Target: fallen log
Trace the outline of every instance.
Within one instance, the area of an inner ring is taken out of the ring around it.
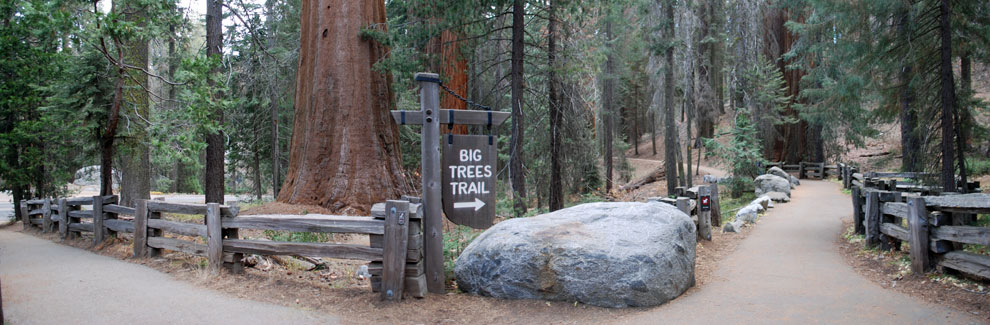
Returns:
[[[631,191],[639,188],[643,186],[660,180],[665,179],[665,170],[662,164],[648,174],[628,184],[619,187],[619,190],[624,191]]]

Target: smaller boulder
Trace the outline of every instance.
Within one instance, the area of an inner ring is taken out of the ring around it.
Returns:
[[[764,210],[768,208],[772,208],[772,201],[768,196],[764,195],[759,197],[751,202],[750,205],[755,204],[762,206]]]
[[[787,179],[791,176],[785,172],[785,171],[778,167],[775,166],[770,168],[767,172],[767,174],[772,175],[778,176],[782,178]]]
[[[790,181],[793,186],[798,186],[800,185],[800,182],[798,178],[793,176],[789,176]]]
[[[785,203],[790,201],[790,197],[786,194],[781,192],[770,192],[765,195],[768,197],[772,200],[776,202],[783,202]]]
[[[723,227],[723,232],[726,232],[739,233],[744,225],[744,224],[745,223],[740,220],[735,221],[726,223]]]
[[[755,186],[755,192],[758,197],[770,192],[782,192],[789,196],[790,196],[790,183],[787,179],[774,175],[766,174],[758,177],[754,180]]]
[[[747,223],[753,223],[757,220],[761,205],[757,204],[751,204],[741,209],[736,213],[735,220],[740,221]]]

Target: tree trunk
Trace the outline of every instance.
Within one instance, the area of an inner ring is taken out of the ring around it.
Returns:
[[[511,46],[511,89],[512,123],[509,173],[513,192],[514,204],[514,213],[516,217],[521,217],[527,210],[526,201],[526,191],[525,176],[523,168],[524,153],[523,149],[525,124],[522,109],[523,102],[524,50],[524,36],[525,32],[524,19],[525,12],[523,0],[513,0],[513,16]]]
[[[942,164],[941,175],[944,191],[956,192],[956,183],[954,175],[955,160],[953,137],[956,133],[954,119],[956,114],[955,107],[955,95],[952,66],[950,14],[951,10],[949,0],[941,0],[940,9],[940,24],[939,28],[941,41],[940,53],[941,57],[940,68],[941,90],[940,89],[942,106],[941,110],[942,144]]]
[[[407,194],[411,189],[402,169],[398,129],[390,114],[394,104],[390,75],[374,72],[373,65],[388,54],[385,46],[372,40],[362,39],[357,31],[370,25],[383,29],[386,18],[384,1],[341,2],[326,0],[307,0],[302,3],[299,65],[296,84],[294,123],[287,177],[277,198],[280,202],[323,206],[336,212],[364,214],[369,213],[372,204]]]
[[[101,160],[101,179],[100,196],[112,195],[113,173],[113,166],[114,144],[116,137],[120,111],[123,99],[124,73],[127,73],[123,67],[118,67],[117,72],[118,76],[108,121],[104,131],[102,132],[100,140]],[[118,60],[124,59],[119,56]]]
[[[657,156],[656,143],[656,120],[655,111],[651,111],[649,114],[650,118],[649,120],[650,122],[651,134],[652,150],[653,156]]]
[[[549,211],[555,211],[563,208],[564,204],[560,158],[562,146],[560,136],[562,119],[560,97],[557,83],[556,64],[556,45],[557,33],[556,10],[555,1],[551,0],[548,4],[548,70],[548,83],[549,103],[548,103],[550,119],[550,153],[551,167],[550,176]]]
[[[224,175],[225,138],[222,129],[224,118],[222,108],[214,107],[209,118],[214,121],[219,128],[216,132],[206,135],[206,142],[205,199],[206,203],[218,203],[223,204],[225,188]],[[207,57],[222,56],[222,0],[207,0],[206,23],[206,51]],[[218,103],[222,94],[213,94]],[[217,67],[211,73],[220,73],[221,68]]]
[[[137,199],[150,199],[150,152],[147,137],[147,121],[150,121],[149,98],[149,93],[145,90],[148,84],[148,75],[138,69],[128,69],[123,92],[123,97],[129,107],[123,112],[130,122],[121,144],[122,148],[117,153],[122,178],[120,186],[120,204],[126,206],[133,206]],[[140,68],[147,68],[149,61],[148,40],[139,37],[135,37],[125,41],[123,49],[126,63]],[[145,15],[139,6],[126,3],[123,8],[127,20],[141,24]]]
[[[273,196],[278,197],[282,183],[281,180],[281,148],[279,138],[279,111],[278,98],[276,95],[275,91],[272,91],[270,97],[271,101],[270,105],[271,117],[271,128],[272,132],[270,142],[271,140],[271,150],[272,178]]]
[[[260,201],[262,199],[263,191],[261,174],[261,156],[258,135],[257,137],[257,133],[254,133],[253,158],[253,164],[252,168],[254,172],[254,188],[256,195],[256,199]]]
[[[669,175],[676,173],[676,153],[678,146],[675,141],[676,137],[675,112],[674,99],[674,50],[673,46],[668,45],[665,51],[664,88],[664,102],[665,116],[664,120],[665,132],[665,161],[664,161],[666,173]],[[675,36],[674,29],[674,0],[668,0],[665,7],[666,22],[664,24],[664,37],[668,40],[673,40]],[[677,183],[676,178],[672,177],[667,177],[667,194],[670,195],[674,194]]]
[[[612,28],[611,17],[606,17],[605,30],[606,46],[610,49],[606,58],[603,74],[602,101],[601,118],[602,122],[603,160],[605,172],[605,191],[610,192],[613,187],[613,172],[614,168],[613,145],[613,134],[614,106],[613,102],[614,88],[614,56],[611,50]],[[611,16],[611,8],[607,8],[608,16]]]
[[[900,107],[900,130],[902,150],[902,170],[908,172],[920,172],[922,168],[919,157],[921,150],[921,142],[918,134],[917,125],[917,113],[912,107],[914,100],[914,90],[910,83],[912,76],[912,64],[909,62],[902,64],[899,77],[901,85],[901,89],[899,97]],[[910,25],[909,17],[906,9],[901,14],[898,30],[901,41],[907,43],[911,42],[911,32],[908,28]]]

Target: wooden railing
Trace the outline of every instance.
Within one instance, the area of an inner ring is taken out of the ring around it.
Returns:
[[[797,164],[786,164],[783,162],[771,162],[764,166],[768,169],[772,167],[778,167],[789,173],[798,173],[798,178],[803,179],[822,179],[829,176],[838,176],[838,167],[835,165],[825,165],[825,163],[805,162],[801,162]]]
[[[712,227],[721,227],[721,213],[719,203],[719,194],[717,184],[695,186],[690,188],[680,187],[675,188],[675,198],[667,198],[657,197],[649,198],[648,201],[656,201],[666,203],[674,206],[686,214],[691,217],[697,228],[699,237],[707,240],[711,240],[711,232]],[[698,200],[699,196],[706,196],[710,196],[711,211],[702,211],[699,207]]]
[[[912,271],[920,273],[931,271],[937,266],[940,271],[949,269],[974,277],[990,279],[990,256],[971,253],[963,250],[963,245],[968,244],[990,246],[990,227],[975,226],[976,215],[990,213],[990,195],[981,193],[961,194],[951,192],[939,193],[939,188],[922,186],[918,184],[904,183],[904,179],[915,180],[931,175],[915,173],[859,173],[854,170],[848,170],[842,173],[849,176],[844,180],[844,185],[848,185],[852,192],[854,232],[865,236],[865,247],[885,250],[900,249],[903,242],[908,242]],[[969,191],[979,191],[979,182],[972,182],[965,185]]]
[[[381,293],[383,300],[399,300],[404,292],[414,297],[424,297],[427,289],[422,262],[423,235],[421,222],[423,210],[418,198],[407,197],[402,200],[393,200],[373,205],[371,216],[342,216],[311,214],[303,215],[251,215],[239,216],[238,208],[215,203],[203,204],[172,203],[154,200],[138,200],[134,208],[117,205],[117,196],[99,196],[89,198],[41,199],[25,201],[25,229],[36,228],[42,232],[58,232],[63,239],[78,238],[83,231],[93,233],[93,243],[99,243],[120,233],[133,233],[133,251],[135,257],[152,257],[161,255],[162,249],[206,257],[210,270],[215,272],[224,267],[234,272],[241,271],[243,254],[274,255],[294,255],[370,261],[369,269],[373,291]],[[239,238],[239,229],[250,229],[300,232],[369,234],[369,245],[287,242],[245,239]],[[204,216],[204,224],[180,222],[161,219],[164,213]],[[90,210],[82,210],[82,206],[91,206]]]

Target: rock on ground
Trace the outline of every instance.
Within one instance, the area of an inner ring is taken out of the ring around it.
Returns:
[[[787,194],[780,192],[770,192],[765,195],[768,197],[772,200],[776,202],[790,202],[790,198]]]
[[[627,307],[656,306],[677,297],[694,284],[694,269],[696,238],[695,226],[690,217],[670,205],[656,202],[642,203],[624,202],[585,204],[529,218],[510,219],[497,224],[482,234],[468,246],[456,261],[455,274],[458,287],[465,292],[507,299],[536,299],[574,301],[602,307]]]
[[[790,175],[785,172],[785,171],[778,167],[775,166],[768,169],[767,174],[778,176],[785,179],[789,179]]]
[[[774,175],[766,174],[757,177],[754,182],[755,184],[755,192],[758,197],[770,192],[780,192],[785,193],[790,197],[790,183],[787,179]]]
[[[797,186],[801,185],[800,184],[800,182],[798,178],[794,176],[789,176],[790,181],[792,185]]]
[[[751,204],[744,207],[737,212],[735,218],[736,221],[741,221],[747,223],[753,223],[757,220],[759,211],[760,211],[762,206],[758,204]]]

